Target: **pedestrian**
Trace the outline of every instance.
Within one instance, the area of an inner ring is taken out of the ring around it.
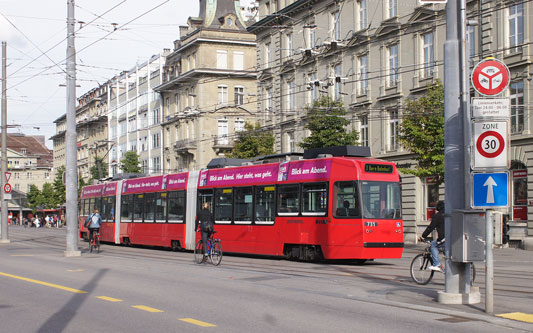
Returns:
[[[438,254],[439,249],[443,249],[445,241],[445,234],[444,211],[445,205],[443,201],[439,201],[436,206],[437,213],[433,217],[430,224],[425,230],[421,236],[420,240],[424,240],[432,231],[436,229],[438,234],[438,238],[432,241],[430,247],[431,252],[432,256],[432,265],[428,268],[431,270],[442,271]]]

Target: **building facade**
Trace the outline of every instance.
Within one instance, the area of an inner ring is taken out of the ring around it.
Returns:
[[[167,56],[162,84],[155,88],[162,96],[163,132],[162,140],[164,147],[163,168],[165,173],[204,168],[212,158],[223,156],[232,150],[235,134],[244,129],[245,122],[255,122],[257,104],[256,99],[255,35],[247,32],[239,1],[228,0],[210,1],[200,0],[200,10],[199,17],[190,17],[187,26],[180,27],[180,38],[174,42],[174,50]]]
[[[258,91],[258,108],[262,125],[275,131],[276,151],[281,153],[300,150],[297,145],[308,135],[304,128],[307,117],[306,108],[323,93],[342,101],[347,109],[352,128],[360,133],[360,145],[369,146],[373,157],[395,161],[401,167],[414,167],[413,156],[400,145],[399,130],[406,100],[421,97],[437,79],[443,80],[444,63],[443,48],[446,37],[446,22],[444,4],[421,5],[418,0],[324,0],[259,0],[259,21],[247,29],[257,35]],[[503,97],[510,97],[512,205],[502,212],[510,215],[510,236],[515,245],[533,248],[533,210],[527,204],[533,201],[533,134],[533,120],[528,116],[532,72],[529,40],[533,35],[533,28],[526,19],[533,10],[533,5],[526,1],[467,1],[469,19],[478,23],[467,28],[467,55],[471,66],[488,56],[493,56],[505,62],[511,71],[511,82]],[[405,237],[406,242],[415,242],[430,219],[437,201],[444,196],[444,189],[436,185],[431,177],[422,179],[402,174],[402,199]]]
[[[108,134],[106,148],[108,152],[106,156],[111,176],[121,173],[120,162],[127,151],[137,151],[143,174],[160,174],[162,170],[162,153],[163,149],[162,140],[162,107],[160,95],[153,89],[162,82],[165,59],[167,51],[154,55],[150,59],[115,77],[108,82],[109,88],[107,97],[109,101],[108,118]]]

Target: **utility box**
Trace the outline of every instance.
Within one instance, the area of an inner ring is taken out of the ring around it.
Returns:
[[[485,257],[485,211],[481,210],[454,210],[452,214],[451,236],[451,260],[455,262],[460,262],[464,263],[476,261],[483,261]]]

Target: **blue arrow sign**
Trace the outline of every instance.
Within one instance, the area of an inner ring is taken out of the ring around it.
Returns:
[[[499,173],[473,173],[473,207],[507,207],[509,203],[508,196],[509,198],[509,185],[508,181],[509,177],[507,172],[503,172]]]

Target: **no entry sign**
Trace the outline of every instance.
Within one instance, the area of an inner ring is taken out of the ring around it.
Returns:
[[[509,152],[508,145],[508,122],[504,121],[487,121],[485,122],[475,122],[473,126],[474,141],[473,144],[474,151],[473,158],[473,169],[483,169],[508,168],[508,156]]]
[[[486,59],[477,64],[472,71],[471,79],[473,87],[481,94],[487,96],[494,96],[503,92],[507,87],[509,83],[510,73],[506,65],[502,62],[496,59]]]

